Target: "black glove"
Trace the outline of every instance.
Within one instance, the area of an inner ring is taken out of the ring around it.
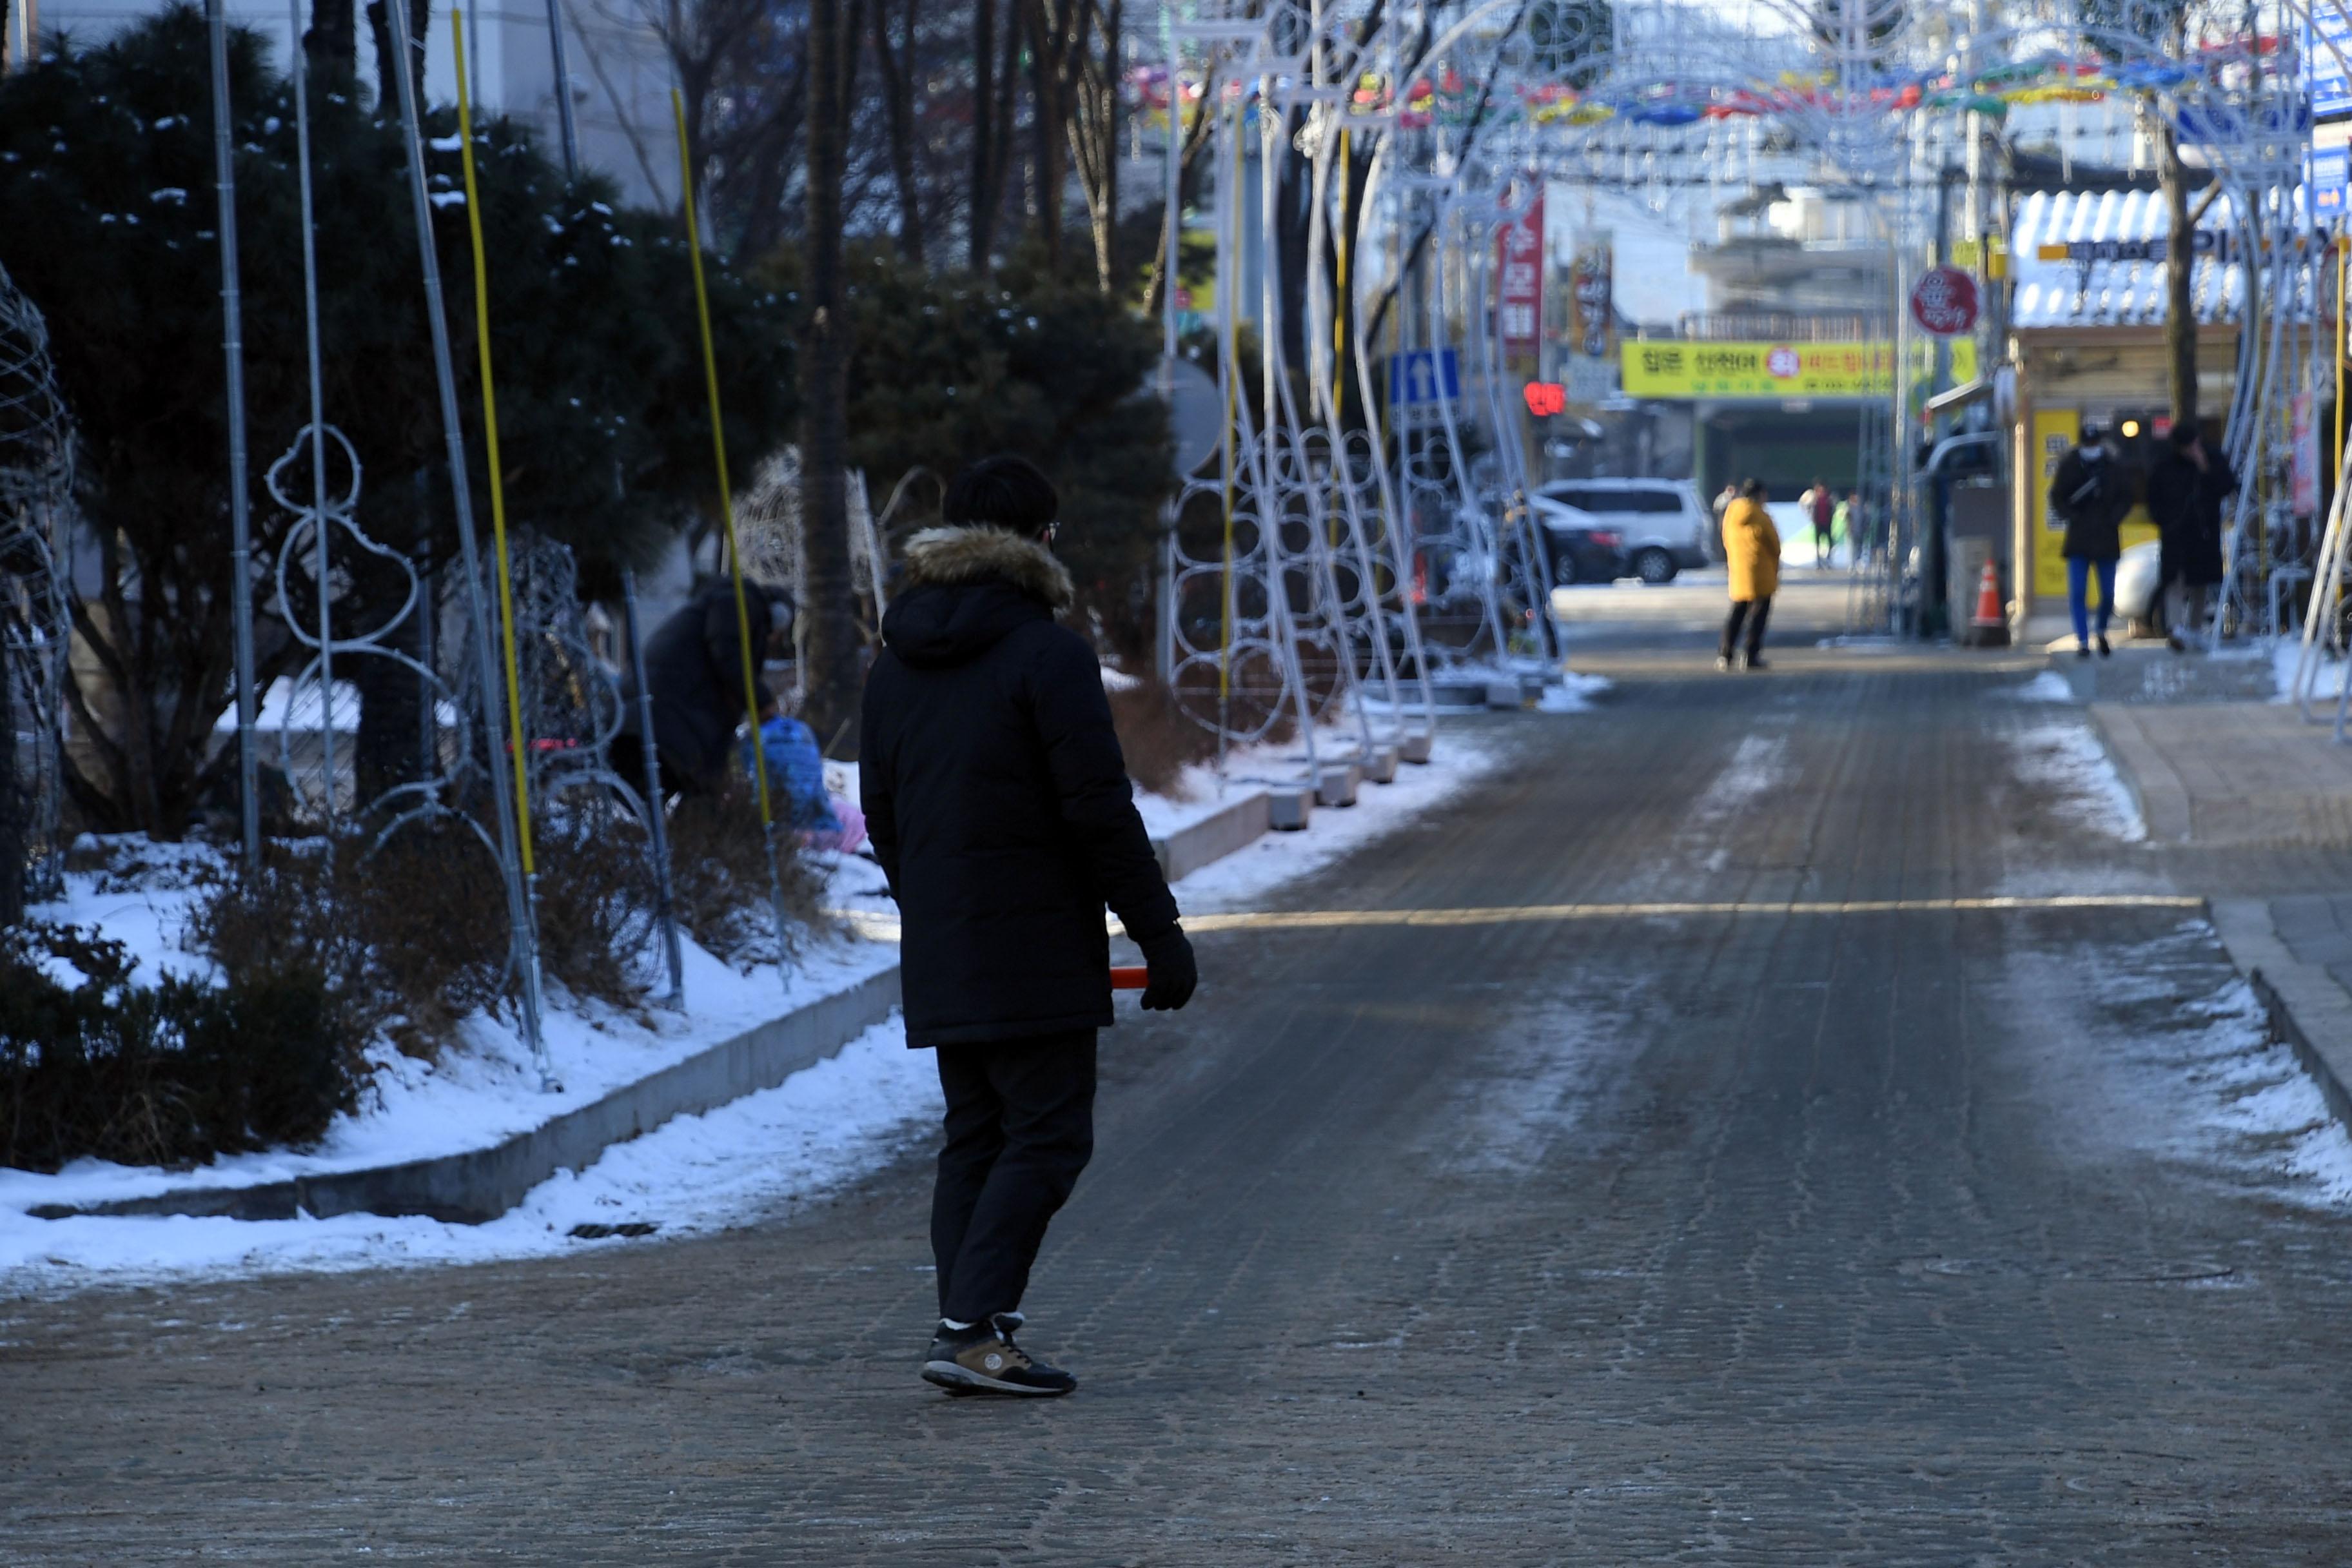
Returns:
[[[1171,927],[1168,931],[1139,943],[1148,966],[1148,982],[1140,1000],[1143,1010],[1180,1010],[1189,1002],[1198,984],[1198,973],[1192,946],[1180,927]]]

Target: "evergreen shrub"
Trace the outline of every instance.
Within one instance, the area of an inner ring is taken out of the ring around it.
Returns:
[[[47,1172],[82,1157],[184,1167],[231,1153],[317,1141],[336,1114],[355,1105],[360,1067],[340,997],[323,972],[296,963],[220,985],[167,975],[151,988],[132,984],[136,962],[123,946],[87,928],[34,922],[0,931],[0,1164]]]

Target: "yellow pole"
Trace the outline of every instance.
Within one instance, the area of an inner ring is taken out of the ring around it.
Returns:
[[[503,500],[501,464],[493,383],[485,244],[467,96],[463,11],[454,6],[451,12],[465,192],[471,239],[486,452],[499,585],[509,734],[514,763],[515,808],[519,824],[521,868],[527,880],[535,876],[523,720],[520,704],[510,564]]]
[[[753,648],[734,518],[721,417],[721,407],[704,270],[700,256],[693,175],[681,95],[673,88],[672,96],[681,167],[683,205],[694,284],[713,437],[721,517],[737,611],[743,687],[762,831],[773,832],[770,784],[760,731]]]
[[[1337,153],[1339,173],[1333,321],[1333,377],[1331,390],[1332,421],[1337,430],[1342,405],[1342,380],[1347,335],[1349,243],[1349,205],[1350,179],[1350,132],[1341,129]]]

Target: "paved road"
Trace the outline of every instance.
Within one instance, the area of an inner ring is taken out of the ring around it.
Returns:
[[[1451,810],[1285,893],[1277,908],[1355,910],[1643,901],[1916,900],[1900,910],[1226,931],[1202,939],[1208,988],[1192,1011],[1109,1037],[1100,1157],[1055,1233],[1033,1300],[1034,1340],[1086,1378],[1076,1398],[1045,1407],[947,1401],[913,1379],[928,1308],[923,1172],[910,1161],[796,1223],[530,1264],[95,1295],[0,1308],[0,1562],[371,1561],[966,1564],[1028,1561],[1132,1564],[2342,1563],[2352,1556],[2352,1415],[2344,1397],[2352,1223],[2272,1166],[2286,1137],[2231,1110],[2276,1083],[2209,931],[2177,908],[1945,910],[1948,898],[2166,890],[2213,867],[2110,842],[2033,754],[2032,734],[2080,715],[2000,700],[2020,665],[1799,649],[1771,677],[1717,677],[1700,654],[1629,634],[1591,643],[1619,684],[1597,713],[1486,725],[1519,763]]]

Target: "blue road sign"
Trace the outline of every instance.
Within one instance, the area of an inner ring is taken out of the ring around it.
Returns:
[[[1437,351],[1416,351],[1391,355],[1389,397],[1391,406],[1405,407],[1438,403],[1442,396],[1449,401],[1460,397],[1457,351],[1449,348]]]
[[[2342,216],[2345,213],[2347,186],[2352,186],[2352,148],[2340,146],[2315,148],[2306,154],[2306,184],[2313,216],[2322,217]]]
[[[2305,23],[2304,60],[2313,117],[2322,121],[2352,114],[2352,76],[2348,76],[2344,61],[2352,61],[2352,6],[2345,0],[2313,0],[2310,21]]]

